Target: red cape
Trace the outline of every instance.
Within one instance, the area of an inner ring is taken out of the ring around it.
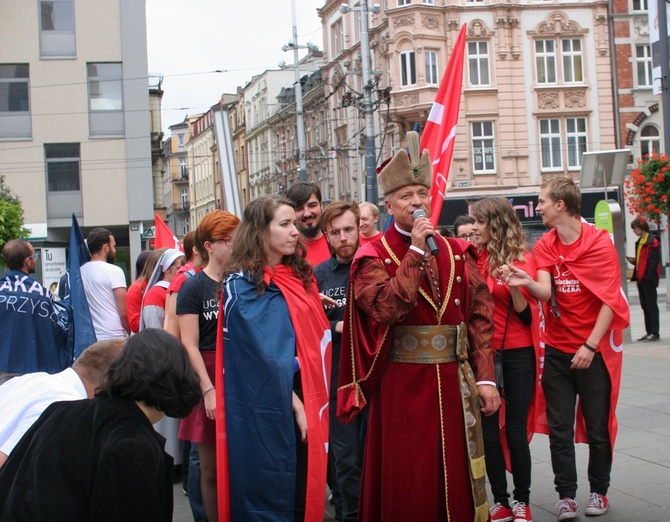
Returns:
[[[609,328],[598,345],[611,379],[609,431],[613,449],[618,427],[616,416],[616,408],[620,388],[623,353],[623,339],[622,330],[629,326],[630,316],[629,306],[621,287],[621,279],[618,256],[607,231],[595,227],[582,221],[582,237],[579,245],[563,262],[583,285],[613,310],[614,316]],[[553,265],[559,257],[559,240],[556,230],[552,229],[532,248],[537,267]],[[535,428],[537,432],[549,434],[549,428],[546,417],[546,407],[542,396],[542,403],[537,405]],[[584,418],[578,400],[575,433],[575,442],[588,443]],[[617,267],[603,278],[602,271],[596,270],[596,266]],[[546,302],[544,308],[545,313],[550,313]]]

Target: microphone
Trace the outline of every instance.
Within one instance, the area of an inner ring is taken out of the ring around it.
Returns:
[[[432,255],[436,256],[439,252],[436,242],[432,234],[426,237],[426,243]],[[416,221],[416,219],[423,218],[427,217],[426,212],[422,209],[418,209],[413,212],[413,217]]]

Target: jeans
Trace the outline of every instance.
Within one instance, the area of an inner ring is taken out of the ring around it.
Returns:
[[[514,488],[514,499],[529,505],[531,477],[531,459],[527,431],[527,419],[534,388],[536,365],[535,352],[533,347],[503,350],[503,364],[505,415],[505,433],[509,447]],[[482,416],[483,434],[485,446],[485,457],[487,473],[495,502],[505,505],[509,505],[505,461],[500,441],[499,411],[490,416]]]
[[[192,442],[188,462],[188,484],[187,488],[189,504],[194,518],[194,522],[206,522],[206,518],[204,506],[202,498],[201,488],[200,461],[197,444]]]
[[[574,498],[577,490],[577,477],[574,440],[575,406],[578,395],[586,426],[589,449],[588,478],[591,492],[606,495],[609,487],[612,461],[612,450],[608,427],[610,408],[611,379],[600,353],[596,353],[589,368],[578,370],[569,368],[574,354],[564,353],[547,345],[542,383],[546,404],[546,411],[550,434],[550,449],[556,489],[560,498],[567,497]]]

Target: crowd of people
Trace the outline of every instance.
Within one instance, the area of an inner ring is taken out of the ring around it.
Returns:
[[[109,230],[97,227],[87,235],[91,259],[80,271],[97,341],[72,362],[68,300],[58,301],[32,277],[37,255],[29,242],[14,239],[2,248],[9,271],[0,284],[28,303],[24,314],[0,295],[0,506],[0,520],[171,520],[174,465],[181,464],[194,521],[232,520],[323,521],[327,483],[338,521],[454,520],[480,522],[532,522],[530,438],[536,433],[548,433],[560,521],[578,517],[575,441],[589,446],[587,516],[607,513],[621,367],[622,330],[628,326],[629,312],[618,272],[601,279],[596,266],[619,263],[609,235],[580,219],[581,193],[571,178],[557,176],[543,183],[536,210],[549,231],[531,248],[514,208],[505,197],[488,197],[475,202],[450,228],[435,227],[430,219],[431,160],[419,147],[418,134],[408,132],[409,151],[402,150],[378,169],[378,182],[391,223],[386,231],[379,230],[380,209],[374,204],[339,200],[324,206],[317,184],[296,182],[285,195],[252,200],[240,218],[224,210],[210,211],[184,239],[183,249],[158,249],[139,256],[136,281],[126,290],[125,274],[114,262],[116,240]],[[636,220],[636,275],[645,312],[646,342],[659,339],[658,308],[654,309],[658,242],[643,221]]]

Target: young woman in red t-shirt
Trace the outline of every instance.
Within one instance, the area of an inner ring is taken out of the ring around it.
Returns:
[[[531,477],[531,462],[527,422],[535,387],[536,359],[531,323],[532,312],[531,305],[532,298],[519,288],[511,288],[507,285],[508,265],[514,265],[534,275],[534,268],[528,252],[523,230],[515,211],[509,201],[502,197],[491,197],[476,202],[470,210],[475,219],[473,231],[475,235],[474,242],[479,251],[478,265],[482,274],[486,280],[494,302],[494,335],[492,344],[502,362],[504,397],[500,410],[493,415],[482,417],[487,472],[494,499],[491,509],[491,522],[528,522],[532,520],[529,505]],[[506,460],[511,466],[514,485],[514,500],[510,506],[506,475]]]

